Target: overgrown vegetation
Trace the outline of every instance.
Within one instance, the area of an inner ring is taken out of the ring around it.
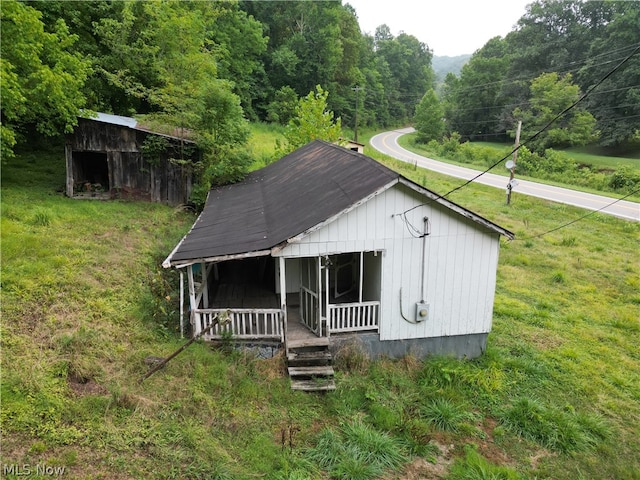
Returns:
[[[271,478],[275,479],[352,478],[488,478],[511,479],[640,478],[640,355],[640,272],[637,249],[640,225],[597,214],[554,234],[534,237],[581,214],[581,210],[517,195],[506,208],[500,191],[474,184],[455,193],[451,199],[516,232],[518,240],[501,245],[493,328],[485,355],[468,362],[445,358],[368,361],[354,344],[339,354],[336,392],[318,396],[290,391],[282,357],[262,361],[244,352],[215,350],[198,342],[141,385],[137,380],[148,370],[144,360],[148,355],[167,356],[181,344],[177,331],[175,273],[162,270],[159,264],[194,221],[192,214],[149,203],[84,201],[63,198],[64,157],[59,148],[55,154],[27,152],[2,164],[2,464],[64,466],[70,478]],[[402,163],[380,158],[391,167],[438,192],[449,191],[458,182]],[[269,133],[262,127],[253,133],[266,140]]]
[[[336,142],[341,136],[341,119],[334,119],[334,113],[328,109],[327,102],[328,92],[322,89],[321,85],[316,85],[315,90],[299,100],[294,111],[294,115],[289,121],[284,130],[285,143],[276,138],[276,146],[275,157],[279,158],[317,139],[321,139],[330,142]]]
[[[503,38],[495,36],[474,53],[458,76],[451,74],[446,77],[442,91],[448,135],[456,131],[466,138],[482,140],[513,137],[518,120],[523,120],[523,138],[527,138],[561,112],[566,113],[535,139],[529,147],[540,154],[548,147],[557,148],[590,143],[597,137],[600,145],[628,151],[638,150],[640,139],[637,118],[639,111],[637,78],[640,73],[640,57],[638,51],[640,32],[636,27],[640,18],[640,9],[637,2],[596,2],[573,0],[554,2],[539,0],[530,3],[514,29]],[[589,94],[572,109],[564,111],[580,98],[580,93]],[[601,62],[603,57],[609,57],[612,62]]]
[[[640,161],[634,158],[608,157],[604,161],[599,157],[582,155],[580,161],[575,158],[575,154],[570,151],[548,149],[542,154],[531,152],[525,145],[518,150],[516,171],[517,175],[600,191],[624,195],[637,191],[640,187]],[[432,140],[425,145],[417,142],[416,134],[412,134],[400,139],[400,144],[418,153],[443,160],[476,167],[481,170],[488,168],[510,153],[514,146],[462,141],[460,134],[455,133],[440,141]],[[507,171],[499,164],[492,173],[503,173]]]
[[[389,25],[379,25],[373,34],[362,34],[355,9],[343,2],[179,2],[85,2],[4,0],[0,5],[2,12],[2,123],[0,133],[3,156],[11,155],[15,146],[29,143],[35,136],[56,136],[72,130],[79,114],[97,111],[145,117],[148,122],[171,126],[170,131],[197,141],[200,160],[193,166],[181,150],[171,161],[193,169],[192,203],[201,207],[211,186],[241,180],[254,160],[247,150],[247,120],[273,122],[287,127],[281,154],[315,137],[332,141],[341,135],[339,125],[370,128],[415,121],[421,141],[440,140],[443,134],[468,138],[497,139],[513,135],[518,120],[523,120],[523,137],[536,136],[527,146],[533,153],[523,152],[521,168],[528,175],[554,180],[570,178],[574,184],[623,192],[633,191],[639,182],[638,174],[622,168],[612,172],[594,171],[549,149],[594,142],[623,151],[637,151],[640,140],[637,79],[640,69],[637,2],[534,1],[527,7],[516,28],[504,38],[494,37],[473,54],[458,76],[449,74],[437,96],[430,48],[414,36],[404,33],[394,36]],[[326,107],[319,112],[303,109],[305,99],[315,97]],[[538,130],[563,110],[565,114],[542,132]],[[298,119],[311,116],[310,129]],[[582,92],[589,95],[577,104]]]

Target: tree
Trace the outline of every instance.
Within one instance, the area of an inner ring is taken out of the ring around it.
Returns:
[[[602,2],[535,0],[530,4],[515,29],[504,38],[495,37],[473,55],[468,64],[463,67],[459,78],[451,76],[446,79],[444,100],[448,131],[457,131],[466,137],[502,136],[517,123],[512,115],[518,105],[522,111],[529,102],[531,81],[544,72],[557,72],[560,76],[573,71],[575,84],[583,91],[587,91],[640,42],[640,31],[637,27],[639,2]],[[598,119],[597,129],[603,132],[602,142],[615,144],[633,137],[637,102],[634,85],[638,83],[638,58],[633,58],[600,88],[608,94],[602,96],[595,92],[587,98],[583,105]]]
[[[341,135],[341,118],[335,119],[333,112],[328,110],[327,103],[328,91],[323,90],[321,86],[317,85],[315,91],[311,91],[307,96],[300,99],[296,111],[296,116],[289,121],[284,133],[286,144],[277,144],[277,154],[285,155],[314,140],[319,139],[331,142],[337,141]]]
[[[286,126],[290,120],[295,116],[296,108],[298,104],[298,97],[295,91],[290,86],[283,86],[275,94],[274,100],[268,105],[267,109],[268,113],[267,118],[268,122],[278,123]]]
[[[624,147],[637,149],[640,145],[640,52],[636,52],[623,66],[601,84],[585,101],[588,109],[597,118],[597,128],[602,132],[600,144],[604,146]],[[577,75],[583,88],[588,88],[606,75],[612,68],[634,52],[640,43],[640,2],[613,2],[616,11],[600,36],[591,43],[589,59]],[[612,62],[602,61],[613,56]]]
[[[382,73],[385,95],[388,99],[390,116],[397,121],[412,118],[415,106],[426,91],[434,86],[435,76],[431,67],[432,53],[426,45],[413,36],[403,33],[394,38],[384,24],[376,30],[376,55],[379,60],[379,69]]]
[[[445,109],[449,133],[455,131],[466,137],[472,137],[476,136],[484,138],[494,135],[502,129],[499,123],[503,107],[502,86],[501,82],[496,80],[502,78],[508,70],[508,55],[505,41],[499,37],[495,37],[487,42],[483,47],[473,54],[468,63],[464,65],[459,78],[454,75],[448,75],[445,81]]]
[[[510,67],[510,78],[536,75],[543,71],[561,71],[573,62],[587,58],[590,43],[598,36],[611,18],[613,4],[623,2],[585,2],[581,0],[565,0],[561,2],[553,0],[536,0],[527,6],[527,11],[518,22],[518,28],[509,34],[506,39],[513,54]]]
[[[243,117],[243,112],[239,97],[230,91],[230,86],[219,80],[205,84],[195,108],[196,119],[193,125],[196,132],[196,138],[198,146],[203,153],[204,161],[203,170],[198,183],[194,188],[191,199],[198,206],[203,206],[208,192],[212,185],[221,185],[236,182],[242,179],[248,170],[253,160],[245,147],[246,142],[249,136],[249,129],[246,121]]]
[[[262,54],[266,51],[268,39],[263,36],[262,25],[252,17],[248,16],[246,12],[240,9],[236,2],[216,2],[219,13],[215,20],[215,24],[211,24],[208,28],[211,39],[216,45],[215,53],[218,70],[218,77],[232,82],[232,91],[240,97],[242,106],[246,116],[255,119],[256,115],[253,105],[253,98],[261,99],[267,96],[263,88],[259,88],[260,80],[264,75],[264,69],[261,59]]]
[[[344,9],[340,2],[324,1],[309,2],[305,1],[288,1],[286,2],[244,2],[243,7],[248,13],[264,24],[269,40],[265,62],[265,70],[274,91],[286,85],[294,89],[299,96],[305,94],[317,84],[328,85],[333,81],[342,56],[341,32],[339,23],[340,11]]]
[[[550,122],[559,114],[580,98],[579,86],[573,84],[571,73],[560,77],[556,72],[541,75],[531,82],[529,107],[524,109],[516,108],[513,113],[514,117],[523,121],[522,134],[523,139],[530,138]],[[563,147],[575,145],[583,145],[593,141],[598,137],[595,129],[596,121],[594,117],[582,107],[576,106],[569,111],[533,140],[527,143],[528,148],[539,153],[550,147]]]
[[[503,95],[510,104],[527,102],[529,82],[522,79],[531,79],[545,72],[557,72],[561,75],[568,72],[576,72],[575,81],[582,91],[586,91],[602,78],[640,42],[640,31],[638,27],[640,2],[592,1],[568,0],[561,2],[550,0],[536,0],[527,7],[527,13],[519,20],[517,29],[507,35],[506,39],[510,53],[510,68],[504,83]],[[614,146],[626,142],[634,137],[637,109],[632,108],[639,103],[633,94],[634,86],[638,84],[640,57],[636,56],[588,97],[585,102],[586,107],[597,119],[597,129],[602,132],[600,144]],[[598,91],[607,92],[601,95]]]
[[[104,47],[94,28],[95,24],[107,18],[114,18],[120,10],[118,2],[85,1],[45,0],[29,0],[28,5],[42,12],[42,20],[45,26],[45,30],[53,28],[60,19],[64,20],[71,33],[79,38],[73,45],[73,51],[79,53],[81,57],[90,61],[94,71],[86,80],[84,84],[83,93],[87,100],[86,107],[92,110],[107,112],[114,111],[114,107],[123,103],[121,92],[115,89],[106,81],[102,75],[97,75],[94,68],[105,53]]]
[[[240,99],[232,90],[234,84],[218,76],[217,54],[222,48],[211,39],[211,32],[219,18],[229,15],[226,4],[212,2],[173,2],[156,2],[124,3],[120,17],[103,21],[98,27],[101,37],[111,50],[111,59],[104,63],[107,78],[133,96],[138,96],[156,119],[166,124],[177,126],[195,136],[203,157],[201,176],[192,198],[198,204],[202,203],[210,186],[239,180],[247,170],[249,162],[245,149],[248,131]],[[183,162],[183,158],[173,160]]]
[[[63,20],[56,22],[51,31],[46,31],[41,19],[41,13],[31,7],[13,0],[0,1],[2,40],[0,44],[0,74],[2,79],[0,93],[2,100],[0,132],[2,155],[12,156],[14,147],[20,140],[21,133],[28,124],[35,125],[37,132],[46,136],[51,136],[70,131],[77,122],[77,115],[85,104],[85,99],[81,92],[83,84],[90,71],[89,63],[71,49],[78,38],[70,34]]]
[[[419,104],[417,105],[414,120],[417,132],[416,141],[423,143],[427,143],[432,140],[440,140],[444,132],[444,122],[443,118],[444,114],[443,109],[437,96],[433,89],[429,89],[425,94]]]

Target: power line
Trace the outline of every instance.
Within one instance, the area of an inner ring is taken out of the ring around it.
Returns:
[[[489,110],[498,109],[502,110],[509,109],[520,106],[524,106],[529,104],[529,101],[517,103],[507,104],[491,106],[485,106],[469,108],[456,108],[455,112],[467,112],[479,110],[485,111]],[[592,95],[600,95],[622,91],[640,87],[640,84],[634,85],[612,89],[595,92],[592,93]],[[628,106],[634,106],[638,104],[632,104]],[[616,108],[621,108],[619,107],[613,107]]]
[[[528,237],[521,238],[517,238],[513,239],[522,241],[527,240],[538,238],[567,227],[582,220],[611,206],[620,201],[624,200],[629,197],[637,193],[640,193],[640,188],[639,188],[622,197],[615,200],[599,209],[590,212],[578,218],[559,226],[540,234]]]
[[[614,68],[607,73],[597,82],[591,87],[579,98],[569,106],[560,112],[543,127],[525,141],[521,143],[514,148],[506,155],[482,172],[457,187],[442,195],[438,194],[430,203],[440,200],[461,189],[473,182],[483,175],[487,173],[496,166],[508,158],[528,143],[535,139],[547,129],[555,122],[567,113],[588,96],[600,85],[617,71],[637,53],[640,51],[640,43],[632,53],[631,53]],[[404,211],[403,215],[415,209],[428,204],[420,204]]]
[[[621,56],[614,59],[610,59],[604,62],[593,64],[588,64],[589,61],[597,58],[603,56],[638,47],[640,44],[635,44],[626,47],[597,55],[593,57],[589,57],[583,60],[569,63],[569,64],[546,68],[525,76],[502,80],[499,80],[482,84],[476,84],[472,86],[462,87],[457,92],[469,93],[489,86],[498,85],[502,86],[514,84],[524,81],[529,81],[537,77],[541,74],[551,70],[556,71],[559,73],[569,73],[580,70],[581,68],[565,69],[575,64],[580,65],[590,68],[609,64],[627,57]]]
[[[583,100],[596,88],[623,66],[628,61],[640,50],[640,44],[636,49],[614,68],[605,75],[595,84],[591,87],[579,98],[569,106],[560,112],[543,127],[525,141],[516,147],[508,154],[496,162],[487,169],[466,182],[440,197],[443,198],[473,182],[478,178],[491,170],[525,145],[529,143],[540,135],[559,119],[567,113]]]

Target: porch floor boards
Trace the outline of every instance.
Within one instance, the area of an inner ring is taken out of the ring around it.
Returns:
[[[316,346],[320,347],[329,345],[329,340],[325,337],[318,337],[305,326],[302,324],[300,316],[299,308],[297,307],[289,307],[287,310],[287,345],[288,349],[295,348],[312,347]]]
[[[279,301],[279,297],[272,292],[258,284],[245,284],[225,283],[219,285],[216,289],[213,300],[211,300],[212,308],[280,308]]]

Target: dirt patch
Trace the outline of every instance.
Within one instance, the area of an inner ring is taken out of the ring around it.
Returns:
[[[564,342],[560,337],[551,335],[547,330],[540,329],[539,331],[533,331],[529,333],[528,337],[532,344],[541,350],[554,350],[559,348],[563,346]]]
[[[501,465],[508,465],[512,463],[504,451],[497,446],[493,438],[493,432],[497,425],[497,421],[492,418],[485,418],[480,428],[485,433],[485,438],[479,441],[474,441],[478,446],[479,452],[489,461],[494,464]]]
[[[97,396],[104,395],[108,394],[108,390],[104,387],[96,382],[92,379],[79,378],[71,375],[68,379],[68,384],[70,388],[76,396],[96,395]]]
[[[144,201],[151,202],[151,194],[142,189],[137,188],[125,187],[111,189],[109,193],[111,199],[117,199],[135,201]]]
[[[400,477],[393,477],[402,480],[444,480],[448,475],[450,466],[453,460],[453,455],[454,445],[441,443],[432,439],[430,442],[438,447],[439,451],[434,464],[421,457],[416,458],[406,466]]]
[[[529,459],[532,470],[536,470],[538,467],[540,460],[553,455],[552,453],[546,450],[540,450],[531,455]]]

